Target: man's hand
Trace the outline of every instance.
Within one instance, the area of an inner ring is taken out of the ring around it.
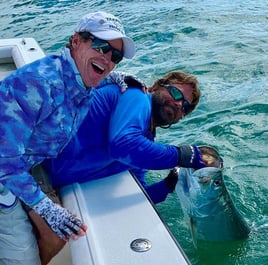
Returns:
[[[65,240],[69,240],[69,238],[76,239],[80,236],[84,236],[87,229],[87,226],[81,222],[81,220],[74,216],[71,212],[57,204],[52,202],[49,198],[45,197],[44,199],[32,207],[33,210],[42,217],[53,231],[61,238]]]
[[[167,186],[172,192],[174,191],[178,180],[178,175],[177,170],[178,169],[174,168],[170,170],[168,175],[164,180]]]
[[[121,89],[122,94],[124,92],[129,88],[127,87],[135,87],[139,88],[145,93],[147,93],[147,88],[144,82],[140,79],[134,75],[129,74],[124,72],[114,71],[110,73],[104,80],[106,84],[117,84]]]
[[[139,88],[145,93],[149,92],[146,90],[148,90],[145,83],[142,80],[137,77],[133,75],[126,74],[124,78],[125,83],[127,84],[127,88],[130,87],[134,87]]]
[[[65,246],[66,242],[66,240],[61,239],[56,233],[52,231],[43,218],[37,214],[34,210],[29,210],[28,215],[32,223],[37,240],[39,249],[39,253],[42,265],[46,265],[50,262],[52,258],[58,254],[61,249]]]
[[[199,169],[207,166],[203,160],[202,161],[201,153],[197,146],[193,145],[185,145],[177,147],[179,152],[179,157],[178,166],[181,167]]]

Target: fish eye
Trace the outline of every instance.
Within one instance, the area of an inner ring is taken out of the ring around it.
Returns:
[[[221,180],[215,180],[214,182],[214,186],[220,186],[221,184]]]

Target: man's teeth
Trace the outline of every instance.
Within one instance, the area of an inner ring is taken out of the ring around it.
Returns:
[[[95,63],[92,63],[93,67],[99,71],[102,72],[104,72],[105,69],[103,69],[105,68]]]

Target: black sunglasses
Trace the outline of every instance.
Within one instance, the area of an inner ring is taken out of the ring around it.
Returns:
[[[192,110],[191,104],[185,99],[183,94],[177,87],[167,84],[162,85],[168,90],[170,94],[176,102],[182,100],[182,110],[185,115],[189,114]]]
[[[123,55],[122,51],[119,50],[114,48],[105,40],[103,40],[91,35],[90,38],[92,41],[91,48],[97,51],[102,54],[105,54],[109,52],[110,51],[112,51],[111,61],[117,64],[123,59]]]

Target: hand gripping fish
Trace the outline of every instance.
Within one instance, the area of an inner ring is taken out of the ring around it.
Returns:
[[[230,241],[243,239],[249,236],[250,230],[248,225],[236,208],[232,200],[224,183],[224,180],[222,175],[223,161],[216,150],[207,146],[201,146],[202,159],[207,163],[208,167],[197,170],[189,168],[177,168],[178,177],[178,181],[175,189],[179,198],[180,203],[184,212],[189,218],[191,230],[195,246],[196,246],[198,240],[207,241]]]

